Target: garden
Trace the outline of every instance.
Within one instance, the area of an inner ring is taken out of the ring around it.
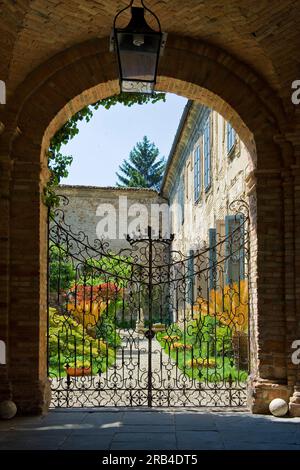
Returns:
[[[187,376],[201,382],[213,382],[213,383],[230,381],[243,382],[247,379],[248,373],[248,287],[246,279],[217,290],[211,290],[209,301],[199,297],[193,308],[192,320],[180,324],[174,323],[167,327],[165,331],[156,333],[156,338],[165,352],[175,363],[178,368]]]
[[[50,293],[48,349],[49,361],[49,376],[58,378],[66,376],[101,375],[116,363],[118,350],[122,342],[120,331],[136,328],[136,319],[130,309],[134,310],[137,302],[133,292],[128,292],[128,279],[130,279],[132,266],[129,258],[112,256],[106,256],[99,260],[93,259],[74,265],[70,256],[63,247],[52,244],[50,248],[50,265],[49,288]],[[184,375],[200,382],[243,382],[247,379],[248,361],[248,287],[246,279],[226,287],[222,289],[210,290],[209,300],[199,297],[191,307],[192,311],[184,320],[169,324],[158,323],[151,327],[162,349]],[[146,292],[138,288],[139,303],[147,312],[148,304]],[[156,305],[160,297],[157,293],[153,301],[153,319],[160,308],[166,307]],[[149,326],[149,320],[144,318],[145,331]],[[140,299],[143,292],[145,298]]]
[[[130,265],[127,259],[113,256],[104,257],[100,260],[90,259],[83,264],[79,263],[73,264],[72,258],[63,247],[51,243],[50,248],[49,279],[49,295],[50,301],[48,317],[48,359],[49,376],[59,378],[67,375],[72,376],[95,375],[103,373],[116,362],[116,352],[121,343],[121,338],[118,332],[119,323],[117,317],[117,312],[125,306],[123,298],[125,281]]]

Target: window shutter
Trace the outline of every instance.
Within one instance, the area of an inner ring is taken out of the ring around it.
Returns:
[[[239,248],[240,274],[240,278],[241,280],[245,278],[245,238],[244,225],[245,219],[243,214],[237,214],[236,218],[238,222],[240,230],[239,231]]]
[[[194,198],[195,202],[197,202],[200,196],[201,190],[201,170],[200,153],[200,149],[198,145],[194,153]]]
[[[238,215],[229,215],[225,217],[225,234],[226,238],[225,245],[225,284],[231,284],[245,278],[245,267],[244,232],[244,216],[240,214]]]
[[[226,141],[227,143],[227,152],[228,154],[231,148],[230,141],[230,125],[227,121],[226,125],[227,137]]]
[[[184,221],[184,214],[185,216],[184,209],[184,179],[182,178],[179,189],[178,199],[179,205],[179,210],[180,212],[179,217],[179,221],[180,221],[182,225]]]
[[[229,122],[227,122],[227,153],[229,153],[232,149],[234,145],[235,141],[235,131]]]
[[[211,163],[210,142],[210,120],[208,117],[204,130],[204,187],[206,191],[210,186],[211,180]]]
[[[209,231],[209,289],[216,289],[216,273],[217,275],[216,268],[217,259],[216,250],[216,229],[214,228],[210,228]]]
[[[188,293],[187,291],[188,302],[193,305],[194,299],[194,250],[189,250],[188,267]]]

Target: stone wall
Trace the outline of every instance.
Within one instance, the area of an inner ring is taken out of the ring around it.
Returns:
[[[169,204],[155,190],[132,188],[98,187],[60,185],[56,192],[60,197],[60,203],[55,220],[67,230],[69,243],[69,253],[74,254],[73,262],[76,266],[79,260],[85,260],[90,258],[101,259],[102,255],[109,252],[133,259],[133,271],[135,262],[139,262],[146,267],[143,276],[143,282],[147,281],[148,258],[149,254],[147,241],[135,244],[133,250],[125,235],[129,234],[133,239],[148,238],[148,226],[152,227],[152,238],[158,237],[162,223],[162,217],[157,215],[161,208],[168,219]],[[167,247],[158,243],[155,247],[155,258],[152,263],[162,264],[165,259]],[[137,311],[126,310],[116,311],[117,318],[128,321],[137,314]],[[49,293],[49,301],[51,306],[57,306],[59,285],[55,290]],[[50,240],[60,243],[59,235],[52,221],[53,233],[50,229]],[[105,241],[104,248],[97,249],[97,239]],[[147,305],[142,303],[145,319],[148,319]],[[118,276],[118,270],[112,268],[111,275]],[[66,240],[63,234],[61,244],[65,245]],[[96,247],[95,251],[87,247]],[[131,288],[137,288],[137,284]]]
[[[95,239],[107,239],[110,248],[114,253],[130,246],[126,239],[127,232],[133,237],[146,236],[147,225],[155,224],[157,218],[154,217],[155,210],[163,205],[167,205],[167,201],[163,198],[154,190],[127,188],[76,186],[61,185],[58,190],[58,194],[68,199],[68,205],[61,204],[61,208],[64,213],[64,221],[70,228],[75,235],[81,231],[87,236],[90,244],[93,244]],[[140,227],[141,233],[137,232]],[[151,209],[153,216],[151,219]]]

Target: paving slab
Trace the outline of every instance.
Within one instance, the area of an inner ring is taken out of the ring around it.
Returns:
[[[90,435],[86,435],[72,435],[67,438],[59,447],[60,450],[105,450],[109,449],[112,441],[112,434]]]
[[[208,449],[214,449],[219,450],[224,448],[220,433],[217,431],[197,431],[193,430],[191,431],[181,430],[177,430],[176,433],[177,443],[177,447],[180,449],[194,450],[201,449],[199,450]]]
[[[117,423],[123,423],[124,421],[124,412],[115,413],[111,412],[104,413],[106,412],[104,411],[105,412],[88,413],[84,418],[82,422],[82,424],[95,426],[98,427],[104,427],[102,428],[114,426],[114,424],[117,425]]]
[[[157,410],[141,409],[102,409],[91,411],[82,410],[52,411],[44,417],[18,417],[11,420],[0,422],[0,450],[78,449],[87,450],[200,450],[208,449],[250,450],[300,450],[300,418],[276,418],[272,416],[252,415],[247,412],[212,412],[208,410],[162,409]]]
[[[283,444],[268,442],[270,443],[259,443],[241,442],[243,443],[235,442],[231,442],[229,443],[224,443],[224,446],[225,450],[270,450],[274,451],[279,450],[286,450],[299,451],[300,449],[300,445],[288,444]]]
[[[176,440],[175,433],[170,434],[160,433],[151,433],[151,429],[149,432],[139,433],[117,433],[114,437],[111,447],[112,450],[152,450],[173,449],[177,448],[176,444]]]
[[[285,432],[278,429],[278,431],[270,430],[263,432],[250,432],[243,429],[243,430],[232,432],[233,431],[225,432],[220,432],[226,449],[230,449],[234,450],[239,449],[255,449],[259,450],[263,449],[267,450],[282,449],[288,449],[290,448],[295,449],[300,448],[300,440],[297,436],[296,432]]]
[[[20,436],[14,437],[10,436],[9,435],[7,439],[0,442],[0,450],[58,450],[59,446],[63,444],[67,437],[64,433],[64,435],[53,435],[41,437],[42,436],[31,436],[33,435],[25,436]]]
[[[113,423],[113,426],[107,425],[101,425],[97,426],[89,425],[83,425],[73,430],[72,435],[73,436],[83,436],[81,437],[87,436],[87,438],[94,435],[98,436],[105,435],[114,435],[117,430],[119,430],[123,423],[119,422],[117,423]]]
[[[142,433],[149,433],[153,434],[160,433],[168,434],[175,433],[175,426],[173,425],[151,425],[151,426],[143,424],[134,425],[128,424],[130,425],[124,425],[118,428],[116,432],[123,433],[137,433],[135,432]]]
[[[189,430],[202,430],[213,431],[217,430],[217,429],[214,417],[212,414],[201,414],[193,412],[189,412],[185,413],[183,412],[179,412],[174,414],[175,422],[176,429]]]
[[[130,424],[131,425],[136,425],[140,424],[147,425],[169,425],[174,424],[174,413],[167,411],[168,412],[153,411],[149,412],[137,411],[138,412],[133,411],[125,412],[124,417],[124,424],[126,425]]]

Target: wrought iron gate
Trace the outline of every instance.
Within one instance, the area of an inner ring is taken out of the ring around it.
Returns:
[[[184,255],[173,249],[175,241],[153,238],[150,227],[147,238],[134,240],[128,238],[128,248],[113,254],[107,241],[95,240],[92,245],[83,232],[76,233],[65,223],[63,206],[50,217],[49,236],[48,368],[51,382],[53,407],[150,406],[244,406],[246,401],[246,382],[249,364],[248,325],[249,310],[248,289],[248,267],[249,251],[247,207],[243,201],[235,201],[226,219],[223,234],[211,228],[208,246]]]

